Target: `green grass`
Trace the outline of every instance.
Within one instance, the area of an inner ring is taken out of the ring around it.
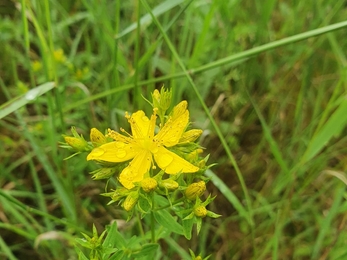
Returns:
[[[218,197],[209,207],[223,217],[215,220],[206,219],[200,234],[188,242],[182,238],[170,237],[160,241],[164,252],[158,254],[158,259],[187,259],[189,249],[215,259],[344,259],[347,254],[345,222],[346,200],[346,104],[346,8],[343,0],[309,1],[273,1],[258,2],[214,0],[210,1],[171,0],[163,1],[25,1],[6,2],[0,16],[0,142],[2,149],[0,156],[0,259],[77,259],[73,246],[74,237],[81,237],[80,232],[90,233],[93,222],[100,231],[114,219],[124,219],[123,212],[98,194],[104,192],[104,183],[92,181],[89,174],[94,168],[81,157],[64,160],[70,154],[57,145],[73,125],[86,137],[93,126],[99,129],[126,127],[124,111],[150,110],[141,96],[148,98],[152,90],[163,85],[173,88],[174,104],[186,98],[194,126],[205,130],[201,143],[211,155],[210,162],[219,164],[205,174],[212,179],[207,190]],[[34,99],[27,98],[28,91],[41,91]],[[137,235],[138,229],[134,225],[125,232]],[[31,65],[37,60],[38,67]]]

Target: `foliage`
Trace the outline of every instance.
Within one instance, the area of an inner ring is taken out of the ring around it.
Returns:
[[[109,197],[97,195],[106,192],[102,181],[96,182],[86,173],[93,172],[94,180],[113,174],[113,169],[100,173],[96,166],[80,159],[84,151],[64,162],[71,153],[60,148],[61,135],[75,125],[78,135],[88,136],[89,128],[105,129],[126,126],[125,111],[143,110],[148,116],[152,111],[141,96],[147,97],[162,85],[172,88],[172,105],[188,99],[191,120],[194,127],[204,130],[198,143],[210,153],[209,161],[219,163],[202,175],[210,180],[206,188],[216,198],[207,208],[224,216],[217,219],[205,218],[198,237],[192,233],[189,247],[180,234],[190,236],[175,226],[170,228],[165,220],[171,216],[174,224],[176,219],[170,214],[154,213],[155,220],[164,226],[159,242],[164,251],[155,251],[157,259],[189,259],[212,254],[211,259],[343,259],[347,253],[345,224],[346,146],[346,77],[345,0],[312,1],[193,1],[189,0],[145,1],[22,1],[5,1],[0,11],[0,121],[0,142],[2,149],[0,157],[0,258],[15,259],[76,259],[74,240],[82,232],[91,238],[96,235],[89,231],[94,222],[97,231],[116,219],[118,232],[129,242],[130,255],[144,248],[140,226],[133,219],[125,224],[120,221],[128,215],[109,203]],[[202,195],[201,200],[190,203],[204,203],[209,198]],[[198,215],[206,212],[196,204]],[[108,239],[111,224],[103,238]],[[190,225],[189,218],[179,225]],[[150,220],[145,219],[145,226],[150,227]],[[167,181],[163,186],[176,185]],[[177,238],[171,230],[178,230]],[[109,181],[110,188],[117,182]],[[194,253],[188,253],[188,246]]]

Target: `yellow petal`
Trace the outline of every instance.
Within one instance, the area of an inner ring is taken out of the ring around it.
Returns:
[[[137,153],[139,149],[135,145],[121,142],[114,141],[116,142],[113,142],[107,143],[96,148],[91,151],[87,157],[87,160],[96,160],[110,162],[123,162],[131,159],[134,158]]]
[[[181,115],[187,110],[188,102],[184,100],[182,101],[173,108],[172,115],[173,120],[174,120]]]
[[[142,110],[140,110],[136,112],[132,114],[132,115],[128,120],[131,126],[132,134],[135,139],[141,139],[145,138],[148,134],[151,123],[151,122]]]
[[[92,128],[90,132],[90,139],[92,143],[97,144],[96,146],[102,144],[106,143],[106,139],[105,135],[101,133],[98,129],[94,128]]]
[[[155,140],[157,140],[161,143],[165,145],[166,147],[170,147],[176,145],[179,141],[184,131],[187,126],[189,119],[189,112],[190,111],[186,110],[180,115],[175,117],[175,120],[173,117],[168,119],[168,120],[164,126],[155,137]]]
[[[176,174],[181,172],[184,173],[191,173],[196,172],[200,169],[176,154],[168,150],[162,146],[161,146],[159,147],[158,148],[158,152],[154,154],[154,158],[159,167],[164,170],[167,174]]]
[[[130,189],[134,187],[134,182],[138,182],[142,180],[144,177],[145,173],[147,173],[151,165],[152,160],[151,156],[152,156],[150,152],[145,150],[141,150],[143,151],[138,152],[136,156],[134,158],[129,164],[121,173],[119,177],[120,182],[125,188]]]

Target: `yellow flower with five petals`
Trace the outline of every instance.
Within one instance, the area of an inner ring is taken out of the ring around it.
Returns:
[[[153,158],[158,167],[163,170],[168,174],[189,173],[197,172],[199,168],[166,148],[172,147],[178,144],[189,122],[189,114],[186,101],[182,101],[178,105],[174,107],[173,111],[165,123],[155,136],[155,130],[157,114],[156,113],[157,109],[155,108],[150,120],[141,109],[131,115],[133,116],[125,115],[131,127],[132,135],[126,136],[112,130],[109,130],[108,136],[116,141],[104,144],[92,150],[86,160],[92,160],[110,162],[114,163],[123,162],[130,160],[128,166],[123,169],[119,176],[119,181],[125,188],[130,189],[134,187],[134,183],[143,180],[145,175],[149,170],[151,166],[155,168]]]

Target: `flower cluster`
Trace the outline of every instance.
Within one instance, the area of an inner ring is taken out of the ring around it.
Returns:
[[[127,112],[125,116],[130,125],[130,133],[122,128],[118,131],[108,129],[106,135],[93,127],[90,132],[90,142],[85,141],[83,137],[77,134],[76,130],[72,129],[73,137],[64,136],[65,142],[62,147],[71,149],[77,153],[88,152],[87,161],[95,161],[101,167],[92,172],[94,180],[107,179],[115,176],[118,181],[118,185],[103,195],[111,198],[110,203],[118,202],[129,214],[129,219],[136,208],[142,215],[161,209],[172,208],[182,220],[192,220],[201,226],[201,219],[207,216],[215,218],[220,216],[207,210],[206,206],[214,199],[209,195],[205,203],[200,199],[206,191],[207,178],[203,176],[204,171],[211,166],[206,165],[208,157],[203,158],[199,157],[204,150],[196,142],[202,133],[202,129],[189,129],[190,124],[189,120],[188,101],[182,101],[169,112],[168,111],[171,105],[172,92],[162,88],[160,92],[156,89],[152,94],[152,114],[148,117],[144,111],[140,110],[130,115]]]

